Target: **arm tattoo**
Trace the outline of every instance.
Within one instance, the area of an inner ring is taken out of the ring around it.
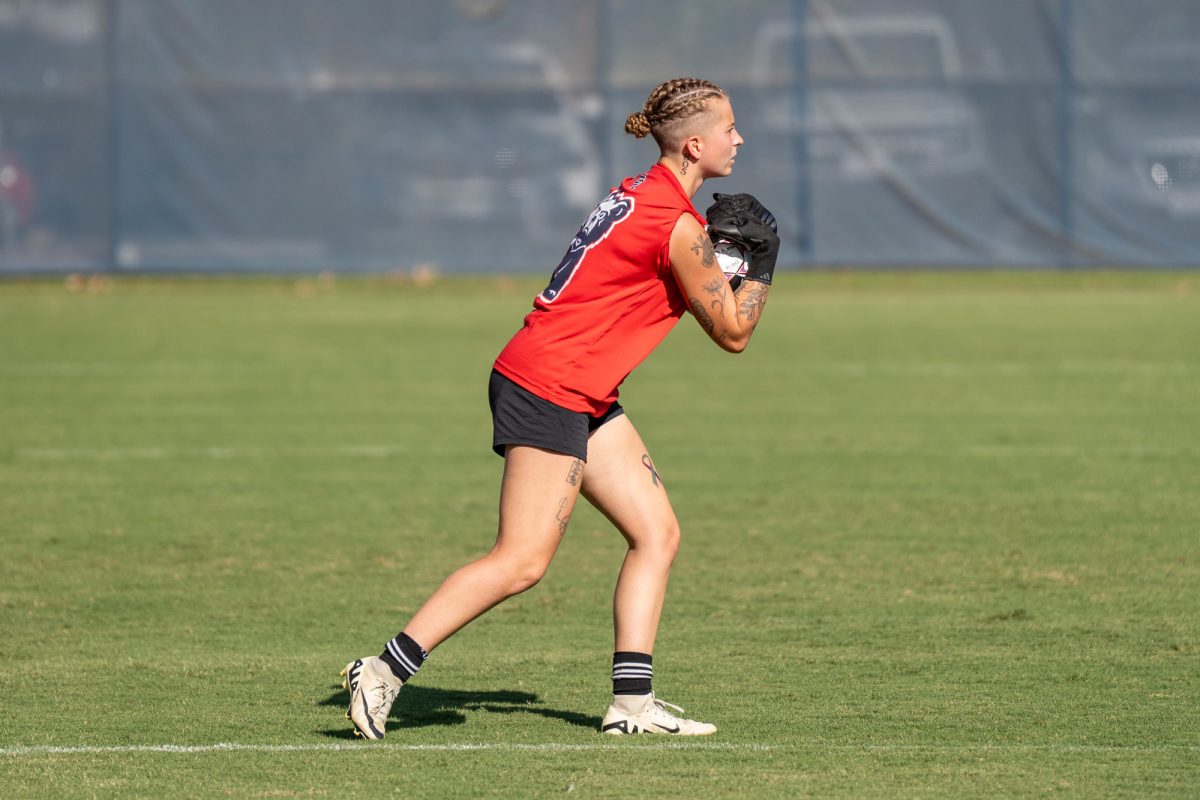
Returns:
[[[716,263],[715,251],[713,245],[707,234],[701,233],[694,242],[691,247],[691,251],[700,257],[702,265],[706,268],[712,268]]]
[[[702,284],[702,288],[708,293],[714,295],[724,295],[728,282],[720,278],[715,278]]]
[[[725,303],[727,283],[722,276],[714,278],[710,281],[702,284],[702,288],[710,295],[714,297],[709,307],[713,309],[718,316],[722,316]]]
[[[756,281],[747,281],[742,284],[744,288],[739,298],[739,315],[756,325],[761,317],[762,311],[766,303],[769,290],[769,285]]]
[[[566,478],[566,482],[571,485],[574,486],[578,485],[579,479],[584,467],[584,462],[579,459],[575,459],[572,463],[568,474]]]
[[[699,299],[693,298],[689,298],[690,307],[693,314],[701,326],[711,337],[715,328],[715,324]]]

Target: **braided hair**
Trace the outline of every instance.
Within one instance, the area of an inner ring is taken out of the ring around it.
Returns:
[[[674,146],[682,133],[687,121],[695,116],[707,112],[710,99],[725,97],[725,92],[718,86],[706,80],[688,77],[683,77],[666,81],[652,90],[641,111],[628,116],[624,130],[637,138],[642,138],[650,133],[663,151]]]

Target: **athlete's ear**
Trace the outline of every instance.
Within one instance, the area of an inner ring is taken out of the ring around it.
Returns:
[[[694,162],[698,162],[704,145],[701,137],[697,136],[689,136],[682,144],[681,154],[686,158]]]

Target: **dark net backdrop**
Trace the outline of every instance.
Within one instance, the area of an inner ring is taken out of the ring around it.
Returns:
[[[1195,265],[1200,251],[1200,4],[1188,0],[629,0],[100,0],[0,0],[0,270],[375,271],[431,266],[445,271],[550,270],[592,205],[621,177],[642,171],[657,155],[651,142],[625,136],[621,127],[656,82],[685,73],[710,78],[728,89],[746,142],[733,177],[708,188],[756,193],[780,218],[786,265]]]

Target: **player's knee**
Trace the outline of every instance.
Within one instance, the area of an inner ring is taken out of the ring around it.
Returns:
[[[639,538],[634,544],[634,548],[652,555],[669,566],[678,553],[681,539],[681,531],[677,520],[673,517],[656,526],[652,533]]]
[[[665,528],[663,534],[663,542],[662,546],[665,555],[669,561],[673,561],[679,551],[681,540],[681,530],[677,520],[673,517]]]
[[[508,586],[507,595],[512,596],[524,592],[536,585],[545,574],[548,564],[544,559],[520,559],[510,562],[507,571]]]

